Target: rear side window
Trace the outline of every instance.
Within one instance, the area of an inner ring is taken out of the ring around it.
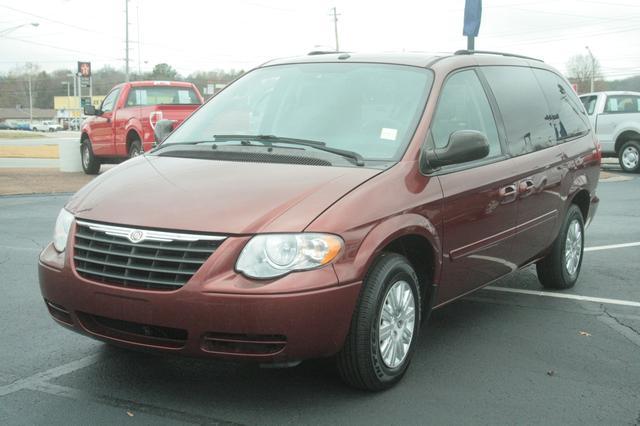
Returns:
[[[636,96],[628,95],[617,95],[613,96],[608,96],[605,106],[604,113],[636,113],[640,111],[640,97]]]
[[[138,106],[168,105],[185,105],[200,104],[200,100],[193,89],[188,87],[153,86],[147,87],[135,87],[131,89],[128,96],[126,105],[127,107]]]
[[[550,113],[546,118],[552,127],[557,141],[561,142],[568,139],[585,134],[589,130],[588,119],[586,115],[582,104],[572,90],[558,75],[546,70],[534,69],[533,71],[539,82],[547,99]]]
[[[519,155],[555,145],[556,136],[551,121],[546,99],[531,69],[527,67],[492,66],[482,68],[482,72],[486,77],[496,98],[504,122],[509,150],[512,155]]]
[[[596,104],[597,100],[597,96],[581,96],[580,99],[588,115],[592,115],[595,111]]]
[[[433,140],[436,148],[441,148],[446,146],[452,133],[459,130],[474,130],[479,131],[486,135],[490,145],[490,151],[488,157],[494,157],[501,154],[501,147],[495,122],[492,111],[484,90],[474,70],[469,70],[456,73],[447,79],[441,93],[431,129]]]

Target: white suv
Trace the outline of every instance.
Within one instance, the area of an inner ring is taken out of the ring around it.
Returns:
[[[621,168],[627,172],[640,172],[640,92],[607,91],[581,95],[580,98],[590,118],[592,125],[601,144],[603,156],[618,157]]]
[[[62,130],[62,126],[57,123],[54,121],[44,121],[41,123],[32,125],[32,130],[35,131],[40,131],[44,132],[47,131],[52,132]]]

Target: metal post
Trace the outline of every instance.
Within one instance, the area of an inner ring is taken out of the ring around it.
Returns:
[[[128,5],[128,0],[125,0],[125,14],[126,26],[125,24],[126,29],[125,33],[126,37],[126,49],[125,66],[126,82],[130,82],[129,69],[129,38]]]
[[[33,113],[32,108],[33,110],[32,99],[32,92],[31,75],[31,71],[29,68],[28,81],[29,103],[29,105],[30,126],[32,125],[33,117]]]
[[[89,79],[89,95],[91,99],[91,103],[93,104],[92,93],[92,85],[93,87],[92,80],[92,76],[90,76]]]
[[[334,20],[335,43],[335,51],[337,52],[341,51],[339,50],[338,29],[338,25],[337,25],[339,13],[338,15],[336,7],[332,7],[332,12]]]
[[[475,48],[475,37],[471,36],[468,36],[467,45],[467,50],[469,51],[473,51]]]

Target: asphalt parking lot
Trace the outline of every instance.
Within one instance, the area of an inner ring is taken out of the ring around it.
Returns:
[[[5,296],[0,299],[0,424],[477,424],[577,424],[640,425],[640,176],[624,175],[633,179],[602,182],[597,191],[602,200],[595,220],[586,233],[584,265],[576,288],[558,294],[542,292],[532,269],[523,270],[434,313],[429,324],[423,327],[415,358],[403,382],[385,393],[365,393],[345,387],[335,375],[330,361],[310,361],[291,369],[262,369],[254,365],[226,363],[133,352],[113,348],[65,330],[51,320],[39,293],[36,264],[38,253],[50,239],[57,213],[69,196],[0,196],[0,283]],[[619,172],[614,164],[607,169]]]

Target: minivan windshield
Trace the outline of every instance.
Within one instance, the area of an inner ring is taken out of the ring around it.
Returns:
[[[358,155],[365,160],[397,161],[401,156],[414,132],[424,107],[433,79],[432,71],[422,68],[399,65],[362,63],[305,63],[268,66],[257,69],[247,74],[221,92],[181,125],[160,147],[167,147],[173,144],[191,144],[216,141],[215,135],[223,135],[226,142],[239,134],[238,141],[252,142],[251,134],[259,141],[267,135],[274,144],[287,144],[286,139],[321,143],[326,149],[317,155],[325,155],[331,149]],[[315,145],[309,144],[300,149],[313,150]]]

